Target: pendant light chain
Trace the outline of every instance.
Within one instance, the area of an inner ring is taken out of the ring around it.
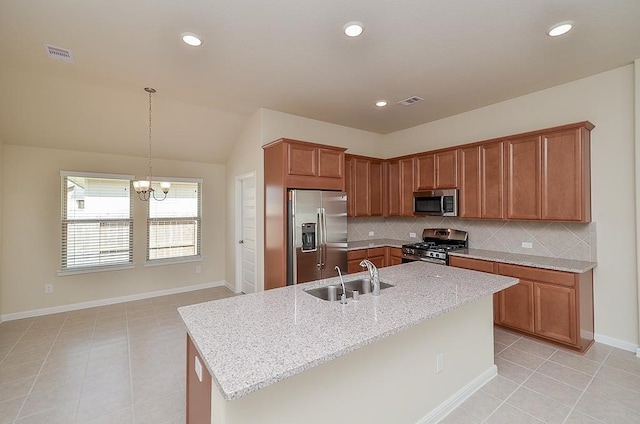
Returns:
[[[149,158],[148,166],[149,168],[149,181],[151,182],[153,181],[152,176],[152,145],[151,141],[152,137],[152,93],[155,93],[156,90],[152,88],[144,88],[149,94],[149,127],[148,136]]]

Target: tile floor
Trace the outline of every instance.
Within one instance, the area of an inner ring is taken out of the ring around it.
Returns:
[[[179,306],[232,296],[232,292],[223,287],[46,316],[0,323],[0,424],[83,424],[87,423],[132,424],[185,424],[185,331],[176,309]],[[501,330],[495,329],[495,349],[499,375],[477,392],[441,422],[447,424],[512,423],[640,423],[640,359],[631,353],[599,344],[594,345],[584,357]]]

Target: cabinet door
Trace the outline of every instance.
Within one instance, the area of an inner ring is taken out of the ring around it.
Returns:
[[[343,178],[343,172],[344,152],[339,150],[319,148],[317,150],[318,163],[317,172],[318,177],[336,178],[341,179]]]
[[[493,142],[484,144],[480,146],[481,162],[481,217],[499,219],[504,217],[504,206],[503,202],[504,196],[504,142]]]
[[[186,382],[186,424],[211,424],[211,411],[212,379],[204,363],[192,341],[189,335],[187,335]]]
[[[359,266],[360,261],[367,258],[367,249],[362,249],[360,250],[348,251],[347,254],[347,274],[351,274],[363,271],[362,267]]]
[[[457,175],[457,150],[449,150],[447,151],[440,152],[435,155],[435,167],[436,171],[435,182],[435,186],[437,189],[452,188],[457,188],[458,184]]]
[[[541,336],[574,345],[578,344],[577,324],[576,293],[574,288],[536,282],[534,283],[535,327],[535,333]]]
[[[400,216],[414,216],[413,211],[414,174],[414,162],[412,157],[408,159],[399,160],[400,172]]]
[[[503,325],[527,332],[534,332],[534,327],[533,282],[521,279],[519,283],[500,292],[499,300],[500,304],[499,313],[499,324]]]
[[[396,160],[394,161],[389,161],[387,165],[387,216],[400,216],[400,162]]]
[[[364,159],[356,158],[354,162],[353,187],[354,185],[354,216],[370,216],[370,201],[369,194],[370,162]]]
[[[453,256],[449,256],[449,265],[455,267],[478,271],[489,273],[495,273],[495,262],[476,259]]]
[[[355,171],[355,158],[349,155],[345,155],[345,190],[347,194],[347,216],[351,217],[355,216],[355,206],[356,202],[355,195],[355,181],[354,177]]]
[[[581,133],[587,131],[582,128],[542,135],[542,219],[547,220],[578,221],[588,222],[590,218],[590,204],[589,151],[585,152],[585,147],[581,139]]]
[[[507,192],[507,219],[540,219],[541,211],[540,176],[540,136],[511,140],[506,142],[507,157],[506,164]]]
[[[462,218],[481,218],[481,153],[480,146],[472,146],[474,147],[463,148],[459,150],[458,159],[459,157],[459,216]]]
[[[309,176],[317,176],[317,163],[318,161],[317,156],[318,150],[316,147],[299,144],[287,144],[288,150],[288,167],[287,169],[288,175]]]
[[[370,214],[372,216],[383,216],[383,211],[384,197],[383,193],[384,189],[384,184],[383,161],[370,161],[369,176],[369,192]]]
[[[430,190],[436,188],[436,160],[434,154],[428,154],[415,157],[415,187],[417,191],[422,190]]]

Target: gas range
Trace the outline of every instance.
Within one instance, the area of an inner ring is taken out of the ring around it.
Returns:
[[[464,249],[468,247],[468,233],[464,231],[452,229],[443,229],[424,229],[422,235],[422,242],[402,245],[403,262],[408,262],[418,260],[446,265],[448,262],[448,252],[460,249]]]

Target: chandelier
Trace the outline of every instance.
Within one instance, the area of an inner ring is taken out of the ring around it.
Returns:
[[[160,182],[160,188],[163,193],[163,198],[156,198],[156,191],[152,186],[153,181],[152,178],[152,147],[151,143],[152,125],[152,99],[151,101],[152,94],[156,92],[156,89],[147,87],[143,89],[149,94],[149,119],[148,142],[149,159],[148,164],[148,176],[149,180],[138,180],[133,182],[133,186],[141,201],[148,201],[152,197],[157,201],[161,201],[165,199],[171,186],[170,182]]]

